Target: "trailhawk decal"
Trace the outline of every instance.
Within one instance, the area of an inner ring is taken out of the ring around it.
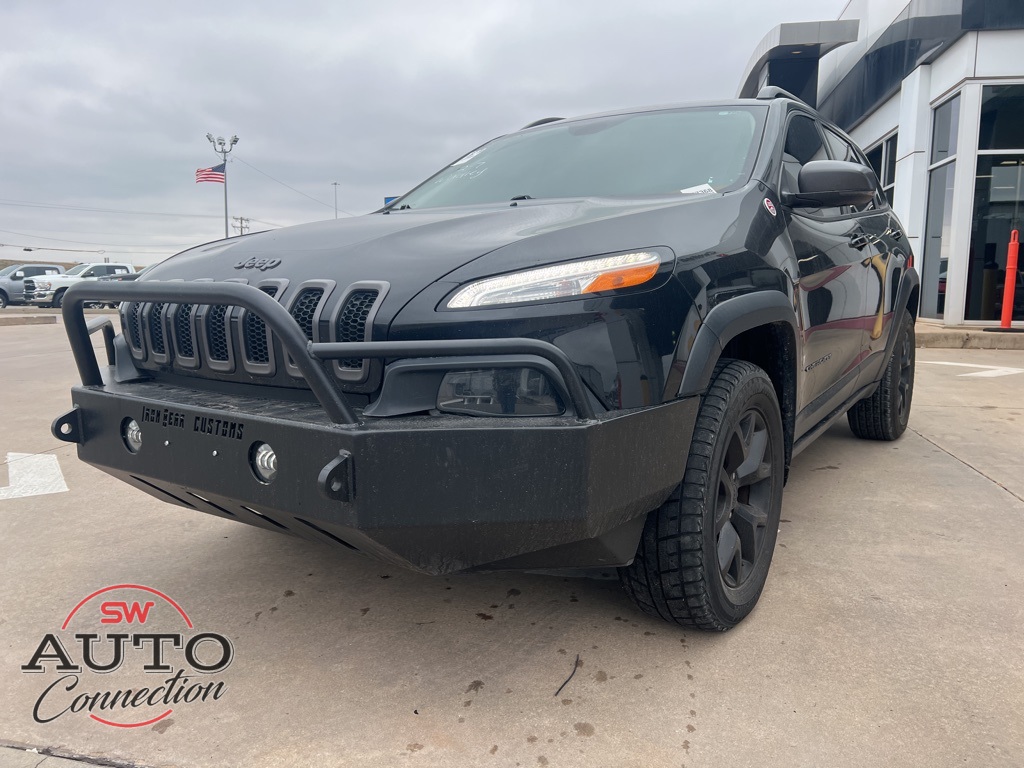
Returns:
[[[45,724],[84,715],[103,725],[118,728],[134,728],[152,725],[170,716],[177,709],[207,707],[223,697],[227,689],[226,682],[216,677],[230,665],[234,656],[233,644],[222,633],[198,631],[182,606],[161,591],[142,585],[120,584],[97,590],[80,601],[67,615],[58,632],[45,634],[26,664],[20,666],[23,673],[47,675],[48,681],[37,696],[31,715],[36,723]]]

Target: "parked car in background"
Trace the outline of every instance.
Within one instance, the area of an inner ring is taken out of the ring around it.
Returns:
[[[130,282],[135,280],[149,271],[152,267],[152,265],[143,268],[137,272],[121,272],[97,278],[101,281],[108,282],[112,281],[121,282]]]
[[[131,282],[137,279],[151,269],[153,265],[150,265],[137,272],[127,273],[120,273],[97,278],[98,282]],[[105,308],[116,309],[118,305],[112,302],[87,302],[84,306],[94,308]]]
[[[62,274],[64,270],[63,266],[52,264],[15,264],[0,270],[0,309],[6,308],[9,304],[24,304],[24,279],[31,277],[57,275]]]
[[[121,263],[103,263],[91,264],[87,263],[75,266],[63,274],[38,278],[29,278],[24,281],[24,298],[25,302],[41,306],[60,307],[67,288],[79,281],[118,275],[135,274],[134,265]]]

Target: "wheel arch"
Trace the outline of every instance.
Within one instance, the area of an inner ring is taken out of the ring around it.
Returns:
[[[780,406],[785,447],[785,465],[788,472],[793,449],[796,411],[797,365],[797,318],[791,300],[786,294],[776,291],[767,291],[735,297],[716,306],[707,315],[694,340],[677,396],[701,395],[708,390],[717,362],[722,358],[745,360],[763,369],[772,382]]]

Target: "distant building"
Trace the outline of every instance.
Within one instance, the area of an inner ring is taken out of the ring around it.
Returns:
[[[775,85],[797,94],[846,131],[865,148],[893,208],[907,229],[922,277],[921,316],[952,324],[992,325],[1001,312],[1007,246],[1012,228],[1024,231],[1024,0],[868,0],[850,0],[838,20],[779,25],[762,40],[751,58],[740,87],[740,97],[754,96],[763,85]],[[1019,276],[1013,320],[1024,321],[1024,278]]]

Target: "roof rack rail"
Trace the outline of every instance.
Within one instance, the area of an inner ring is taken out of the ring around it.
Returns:
[[[535,121],[525,126],[519,130],[524,130],[548,123],[559,121],[565,119],[560,117],[547,117]]]
[[[782,98],[790,99],[798,102],[802,104],[807,104],[804,100],[793,94],[783,89],[776,86],[764,86],[758,93],[756,97],[759,100],[772,100]]]

